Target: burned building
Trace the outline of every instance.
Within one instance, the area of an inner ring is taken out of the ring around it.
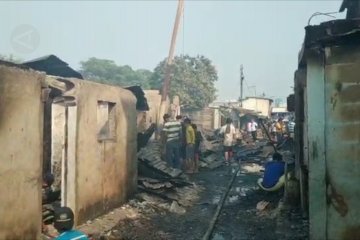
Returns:
[[[1,63],[0,68],[0,157],[1,161],[0,172],[1,179],[0,184],[0,190],[2,193],[0,196],[0,239],[22,239],[25,235],[29,239],[39,239],[41,228],[41,191],[43,150],[42,146],[43,132],[43,118],[44,112],[43,108],[42,93],[44,86],[45,75],[40,73],[22,68],[15,67],[8,64]]]
[[[310,239],[360,239],[360,204],[359,200],[360,192],[358,185],[360,178],[360,164],[359,160],[360,152],[360,127],[359,123],[360,111],[360,82],[359,78],[360,70],[360,21],[356,19],[328,21],[316,26],[307,26],[303,47],[300,53],[298,69],[295,74],[295,84],[296,144],[297,154],[296,159],[301,185],[304,208],[307,198],[309,206],[310,234]]]
[[[104,213],[124,202],[136,189],[137,166],[136,155],[137,130],[136,119],[137,115],[136,106],[136,98],[130,91],[120,88],[77,79],[69,79],[57,78],[47,82],[50,88],[56,88],[63,83],[60,95],[54,98],[52,102],[51,119],[51,162],[52,170],[57,178],[61,178],[62,205],[71,207],[75,211],[76,222],[80,223]],[[54,81],[60,82],[55,86]]]
[[[0,190],[5,194],[1,194],[0,219],[0,239],[22,239],[25,235],[29,239],[39,239],[41,230],[41,190],[43,174],[49,171],[53,172],[56,178],[55,187],[61,188],[61,205],[71,207],[74,211],[76,224],[84,222],[108,211],[122,204],[137,189],[137,111],[136,107],[137,99],[131,91],[119,87],[106,85],[79,79],[47,75],[42,72],[35,71],[26,66],[0,62],[0,146],[2,150],[0,156],[3,161],[0,168]]]

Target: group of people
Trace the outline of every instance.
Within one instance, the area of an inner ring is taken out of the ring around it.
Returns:
[[[182,169],[187,173],[197,173],[199,168],[200,145],[203,140],[203,137],[196,124],[192,124],[190,118],[184,118],[181,116],[177,116],[175,120],[171,120],[170,115],[166,113],[163,118],[164,120],[164,124],[162,130],[162,142],[164,143],[165,157],[167,163],[174,168]],[[233,148],[236,143],[236,130],[232,122],[232,119],[228,118],[225,125],[221,127],[220,134],[223,138],[224,156],[224,163],[228,165],[233,156]]]
[[[174,168],[183,169],[187,173],[194,173],[198,172],[199,165],[200,145],[203,139],[201,132],[197,128],[197,124],[192,124],[190,118],[184,118],[181,116],[176,116],[176,120],[172,120],[170,114],[166,114],[163,116],[164,124],[162,130],[162,141],[164,145],[165,157],[166,161],[170,166]]]

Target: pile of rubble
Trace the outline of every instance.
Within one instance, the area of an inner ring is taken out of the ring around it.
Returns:
[[[265,158],[274,151],[272,149],[268,150],[266,146],[266,142],[259,142],[253,145],[248,144],[235,146],[235,160],[239,161],[256,162],[260,162]],[[201,155],[200,160],[200,167],[204,168],[213,169],[222,166],[223,162],[223,155],[221,149],[221,144],[217,141],[206,141],[204,146],[208,146],[211,144],[214,148],[209,148],[205,147],[205,148]]]
[[[161,159],[161,144],[155,141],[149,143],[138,152],[138,187],[139,193],[136,200],[132,201],[133,205],[141,208],[142,205],[150,204],[151,205],[172,211],[179,212],[183,212],[183,210],[178,210],[183,207],[188,206],[197,198],[200,188],[193,185],[193,183],[189,182],[187,178],[180,169],[176,169],[169,166],[165,161]]]
[[[160,143],[156,141],[150,142],[138,152],[139,175],[148,176],[156,178],[160,178],[164,177],[167,178],[172,177],[172,178],[180,176],[183,172],[179,169],[176,169],[169,166],[162,158],[162,147]]]
[[[188,187],[193,186],[192,184],[185,180],[181,178],[158,179],[149,178],[143,177],[139,177],[138,180],[138,191],[154,195],[161,198],[165,200],[174,201],[178,201],[180,196],[179,195],[180,189],[184,187]]]
[[[204,129],[202,130],[202,134],[204,137],[201,146],[201,153],[199,166],[202,168],[214,169],[221,166],[223,162],[223,158],[221,153],[222,151],[222,143],[220,139],[217,136],[214,131],[207,131]]]
[[[188,181],[188,177],[179,169],[171,168],[162,158],[162,147],[160,143],[155,141],[151,141],[138,152],[138,187],[139,193],[136,200],[132,202],[136,206],[141,209],[146,205],[150,205],[163,208],[168,210],[181,208],[189,205],[192,200],[184,200],[190,193],[194,193],[191,199],[196,199],[195,195],[197,195],[201,190]],[[199,167],[209,169],[214,169],[223,165],[222,141],[217,136],[215,132],[202,132],[204,137],[202,145]],[[261,164],[255,166],[259,172],[260,166],[274,150],[271,146],[267,146],[268,142],[264,139],[250,144],[243,144],[235,146],[235,160],[248,163]],[[251,172],[254,166],[247,166]]]

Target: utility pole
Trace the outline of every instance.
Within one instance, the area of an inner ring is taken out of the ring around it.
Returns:
[[[180,23],[181,17],[183,13],[184,7],[184,0],[178,0],[178,5],[176,17],[173,30],[170,48],[169,53],[166,64],[165,75],[165,76],[162,88],[162,101],[166,101],[167,96],[169,88],[170,80],[170,65],[172,64],[174,56],[175,47],[176,45],[177,35]]]
[[[177,12],[174,25],[171,42],[169,53],[166,63],[165,68],[165,74],[161,94],[162,94],[160,107],[159,114],[159,119],[158,123],[162,122],[162,117],[166,112],[166,102],[169,90],[171,77],[171,65],[173,62],[175,48],[177,36],[178,31],[182,14],[183,14],[184,6],[184,0],[178,0],[178,5]]]
[[[242,108],[243,93],[243,85],[244,77],[243,70],[243,66],[241,63],[240,68],[240,105]]]

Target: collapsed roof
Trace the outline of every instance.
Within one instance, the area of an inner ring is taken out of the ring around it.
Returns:
[[[144,92],[140,86],[132,86],[130,87],[124,88],[132,92],[137,99],[136,108],[139,111],[149,111],[149,108],[147,100]]]
[[[41,71],[45,72],[47,75],[60,76],[60,77],[73,78],[83,79],[83,76],[78,72],[73,69],[65,62],[61,60],[61,59],[54,55],[48,55],[46,56],[45,56],[28,61],[22,63],[22,65],[29,67],[34,70]]]

